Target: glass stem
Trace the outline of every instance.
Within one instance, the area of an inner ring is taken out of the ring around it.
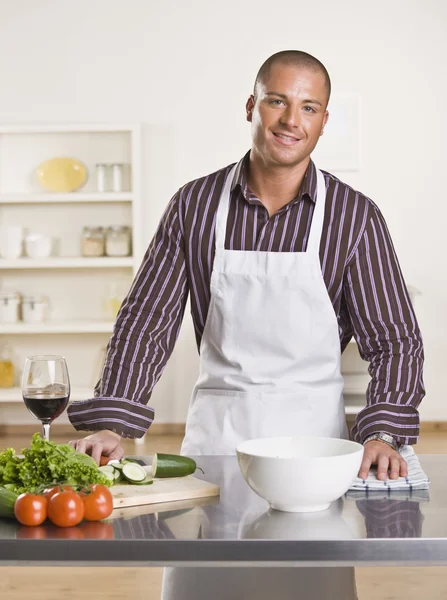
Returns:
[[[50,441],[50,424],[48,423],[42,423],[42,429],[43,439],[47,441]]]

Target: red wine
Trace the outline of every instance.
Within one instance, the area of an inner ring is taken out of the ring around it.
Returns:
[[[23,396],[24,402],[27,408],[32,415],[44,423],[50,423],[59,416],[61,415],[68,405],[69,397],[68,395],[41,393],[43,392],[32,393],[28,392],[26,396]]]

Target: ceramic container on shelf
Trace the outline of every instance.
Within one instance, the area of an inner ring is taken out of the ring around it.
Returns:
[[[5,226],[0,228],[0,254],[3,259],[15,259],[20,257],[22,253],[23,237],[23,228],[19,226]]]
[[[36,168],[37,179],[40,185],[49,192],[62,193],[74,192],[84,185],[87,180],[87,170],[84,164],[76,159],[68,157],[55,157],[44,162]]]
[[[46,297],[41,295],[34,295],[32,296],[25,296],[22,301],[22,316],[23,322],[30,323],[41,323],[46,320],[46,316],[48,304],[48,301]]]
[[[0,323],[7,324],[12,324],[17,323],[20,319],[20,313],[21,297],[18,292],[0,292]]]
[[[36,259],[46,258],[50,256],[52,252],[52,238],[47,235],[36,233],[26,235],[25,240],[25,249],[27,256],[31,258]]]

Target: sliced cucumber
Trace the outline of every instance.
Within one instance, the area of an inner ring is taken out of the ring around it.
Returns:
[[[111,481],[114,482],[115,480],[114,474],[115,470],[112,466],[101,466],[97,468]]]
[[[114,474],[113,472],[114,482],[117,483],[121,480],[122,476],[121,473],[121,469],[119,468],[114,468]]]
[[[147,475],[145,479],[144,480],[140,482],[136,482],[135,485],[149,485],[154,483],[153,479],[151,475]]]
[[[177,477],[187,476],[194,473],[198,467],[193,459],[183,456],[158,453],[154,455],[152,463],[152,476],[160,478]]]
[[[123,476],[131,483],[142,483],[146,479],[147,475],[146,471],[139,465],[135,463],[130,463],[130,462],[123,465],[122,472]]]

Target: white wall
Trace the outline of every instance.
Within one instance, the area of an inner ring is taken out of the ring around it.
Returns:
[[[134,121],[145,123],[146,168],[145,173],[146,200],[145,233],[148,243],[166,203],[180,185],[238,159],[250,145],[249,128],[244,117],[244,107],[259,65],[275,51],[292,48],[306,50],[324,61],[332,77],[334,93],[356,92],[362,96],[362,166],[358,173],[335,173],[377,201],[388,221],[407,281],[423,291],[415,306],[425,340],[427,397],[420,410],[424,419],[447,419],[447,404],[444,398],[444,360],[447,355],[446,312],[447,278],[442,245],[447,215],[441,172],[445,169],[442,143],[447,137],[447,122],[443,105],[447,96],[445,75],[447,3],[437,0],[377,0],[373,3],[350,0],[304,2],[297,0],[229,0],[219,3],[208,0],[153,1],[149,0],[14,0],[0,0],[0,123]],[[170,363],[152,398],[159,421],[182,421],[197,368],[193,331],[188,317]]]

